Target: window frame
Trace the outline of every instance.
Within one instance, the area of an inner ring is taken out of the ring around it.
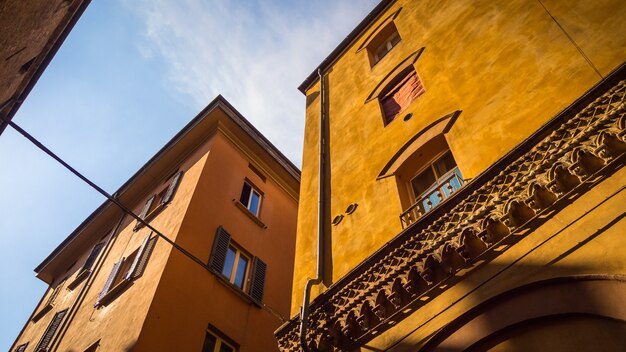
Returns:
[[[138,216],[140,218],[145,222],[149,222],[168,206],[171,203],[175,196],[179,187],[185,171],[179,170],[165,180],[164,183],[166,185],[161,188],[156,188],[160,190],[154,193],[149,197],[146,200]],[[140,221],[136,221],[133,231],[137,231],[144,226]]]
[[[228,276],[223,273],[226,268],[226,262],[221,274],[224,278],[233,285],[238,288],[245,292],[246,292],[249,286],[250,276],[251,272],[250,268],[252,263],[252,256],[244,251],[236,244],[231,240],[228,249],[234,249],[235,255],[233,262],[232,268],[230,270],[230,275]],[[241,257],[245,258],[247,261],[241,287],[236,283],[237,271],[239,267],[239,261]]]
[[[237,352],[239,349],[238,345],[231,340],[231,339],[226,337],[223,333],[219,332],[210,325],[205,331],[205,338],[203,344],[202,352],[220,352],[223,344],[230,348],[233,352]],[[207,338],[210,334],[215,340],[215,344],[212,351],[205,351],[206,344]]]
[[[460,174],[460,170],[450,149],[448,149],[439,153],[424,166],[417,171],[409,180],[407,185],[412,205],[414,204],[424,197],[424,195],[431,193],[435,189],[442,187],[442,183],[441,180],[444,180],[454,173],[456,173],[461,183],[460,187],[464,186],[464,180]],[[413,181],[427,169],[431,170],[435,176],[435,182],[429,186],[426,190],[417,195],[414,188]],[[444,158],[447,154],[451,155],[455,163],[454,167],[446,172],[442,175],[438,175],[435,164]],[[450,196],[442,195],[441,202]],[[459,169],[459,174],[455,171]]]
[[[242,187],[241,194],[239,198],[239,203],[253,215],[258,218],[260,218],[261,208],[264,201],[264,193],[253,183],[247,178],[245,178]],[[241,201],[246,184],[250,187],[250,194],[248,195],[247,204]],[[256,211],[252,211],[252,209],[250,209],[252,197],[256,193],[259,199],[257,204]]]
[[[396,47],[402,42],[402,38],[394,21],[392,20],[383,25],[372,38],[368,40],[368,43],[365,47],[369,59],[370,67],[373,68],[383,59]],[[381,47],[386,49],[383,54],[379,54]]]

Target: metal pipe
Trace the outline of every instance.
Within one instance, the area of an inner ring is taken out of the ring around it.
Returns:
[[[308,319],[310,304],[310,292],[313,285],[318,285],[323,282],[324,264],[323,252],[324,250],[324,235],[325,223],[324,218],[325,212],[324,206],[325,184],[326,181],[325,176],[325,125],[324,104],[323,73],[320,67],[318,70],[320,89],[320,112],[319,135],[319,155],[318,198],[318,235],[317,258],[317,277],[313,279],[308,279],[305,286],[304,292],[303,303],[300,314],[300,344],[303,351],[310,352],[306,341],[306,337],[308,329]]]

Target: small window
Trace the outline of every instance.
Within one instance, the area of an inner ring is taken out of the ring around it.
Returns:
[[[18,352],[25,352],[28,345],[28,342],[25,343],[20,345],[13,351]]]
[[[59,327],[68,310],[69,309],[65,309],[55,314],[52,320],[46,329],[44,333],[35,350],[38,352],[43,351],[47,351],[49,347],[51,342],[55,335],[57,330]]]
[[[427,212],[433,208],[446,198],[459,189],[463,184],[463,178],[450,151],[447,151],[444,155],[436,159],[427,166],[410,181],[414,198],[423,213]]]
[[[410,66],[404,70],[383,90],[379,96],[379,100],[383,115],[384,124],[387,125],[397,117],[401,113],[409,107],[409,105],[425,92],[423,85],[418,75],[413,66]]]
[[[114,265],[96,303],[96,306],[103,304],[110,298],[116,295],[121,289],[134,280],[143,275],[149,259],[158,237],[154,236],[148,235],[144,240],[141,246],[136,250],[126,257],[124,257]]]
[[[371,66],[373,66],[377,63],[389,53],[401,40],[401,38],[395,25],[393,22],[391,22],[383,28],[372,40],[367,46]]]
[[[147,200],[138,216],[141,220],[147,221],[153,218],[171,202],[177,190],[183,175],[183,171],[179,171],[169,179],[167,187],[164,188],[156,194],[154,194],[149,198]],[[144,226],[141,222],[137,221],[133,230],[136,231]]]
[[[202,352],[235,352],[237,349],[232,345],[228,343],[221,338],[209,331],[207,331],[203,347]]]
[[[243,290],[244,289],[245,279],[248,272],[248,267],[250,260],[248,256],[244,254],[241,250],[231,244],[228,248],[226,256],[226,259],[222,273],[228,280],[236,286]]]
[[[255,304],[262,305],[267,265],[260,258],[251,256],[245,253],[231,241],[231,236],[221,225],[217,230],[209,263],[211,270],[247,294]]]
[[[240,198],[240,203],[246,207],[250,212],[258,217],[262,198],[262,193],[256,189],[248,182],[244,182],[242,192]]]

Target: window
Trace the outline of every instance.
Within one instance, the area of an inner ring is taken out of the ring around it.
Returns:
[[[377,63],[391,51],[401,40],[400,36],[394,23],[390,22],[375,36],[367,46],[371,66],[373,66]]]
[[[209,331],[207,331],[203,347],[201,352],[235,352],[236,348],[232,345],[226,342],[221,338]]]
[[[93,247],[92,250],[78,273],[72,282],[68,285],[68,289],[73,289],[79,285],[82,280],[86,278],[92,271],[93,266],[100,253],[104,247],[105,243],[104,242],[100,242]]]
[[[248,265],[250,261],[248,256],[243,253],[238,248],[231,244],[228,248],[225,261],[224,266],[222,273],[228,280],[236,286],[243,290],[245,282],[244,280],[246,276],[248,269]]]
[[[44,333],[35,350],[37,352],[47,351],[54,336],[68,310],[69,309],[64,310],[56,313],[53,318],[49,325],[46,329]]]
[[[399,73],[397,77],[391,81],[379,95],[379,100],[383,115],[384,124],[387,125],[392,121],[402,112],[408,108],[410,104],[425,92],[423,85],[416,71],[412,65]]]
[[[20,345],[13,351],[18,352],[25,352],[28,345],[28,342],[25,343]]]
[[[91,345],[86,349],[85,348],[84,352],[96,352],[98,349],[100,345],[100,340],[97,341]]]
[[[240,198],[240,203],[246,207],[251,213],[258,217],[259,213],[262,196],[261,192],[256,189],[247,181],[245,181],[243,187],[242,192]]]
[[[449,150],[428,165],[413,178],[410,182],[415,202],[420,208],[423,213],[428,212],[442,201],[460,188],[463,184],[463,178],[450,151]]]
[[[256,304],[261,305],[263,300],[265,279],[267,266],[260,258],[247,255],[238,247],[232,243],[230,234],[224,228],[220,226],[217,231],[209,264],[209,267],[222,278],[248,295]]]
[[[168,186],[164,188],[158,193],[153,195],[147,200],[138,216],[140,218],[147,221],[155,216],[171,202],[177,190],[183,175],[183,171],[178,171],[170,180]],[[138,220],[133,230],[135,231],[139,230],[144,225],[140,222]]]
[[[143,275],[148,261],[158,237],[150,234],[144,240],[141,246],[127,257],[124,257],[114,265],[95,305],[97,306],[104,304],[119,292],[131,282]]]
[[[56,299],[64,286],[66,279],[62,279],[57,285],[51,293],[46,302],[44,306],[30,319],[34,322],[36,322],[44,316],[48,312],[54,307]]]

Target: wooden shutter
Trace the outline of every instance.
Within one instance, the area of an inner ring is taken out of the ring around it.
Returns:
[[[174,175],[165,194],[161,200],[162,205],[163,204],[168,204],[173,198],[176,192],[182,178],[183,172],[184,171],[180,171]]]
[[[156,195],[154,195],[148,199],[145,204],[141,212],[138,216],[142,220],[146,218],[153,202],[154,202]],[[138,221],[137,222],[134,228],[135,231],[139,229],[142,225],[142,223]]]
[[[263,304],[262,303],[264,292],[265,278],[267,269],[267,265],[261,260],[257,257],[255,257],[253,267],[250,287],[249,294],[252,299],[259,304]]]
[[[67,279],[64,279],[56,286],[51,295],[46,303],[46,305],[52,305],[62,288],[66,280]]]
[[[90,270],[94,263],[104,246],[103,242],[96,244],[92,250],[92,251],[82,267],[81,272]]]
[[[25,352],[28,345],[28,342],[27,342],[23,344],[18,346],[15,350],[15,352]]]
[[[121,259],[121,260],[116,263],[115,263],[109,276],[97,300],[96,305],[98,305],[101,299],[106,295],[110,288],[124,260],[124,258]]]
[[[152,233],[144,239],[144,240],[125,278],[125,279],[129,280],[133,280],[141,276],[145,270],[148,261],[156,242],[158,236],[151,237]]]
[[[46,350],[49,346],[55,334],[63,319],[67,312],[67,309],[56,313],[41,339],[35,351]]]
[[[221,274],[223,270],[230,241],[231,236],[226,232],[222,226],[219,226],[217,230],[215,240],[214,240],[212,252],[209,264],[210,268],[217,273]]]

